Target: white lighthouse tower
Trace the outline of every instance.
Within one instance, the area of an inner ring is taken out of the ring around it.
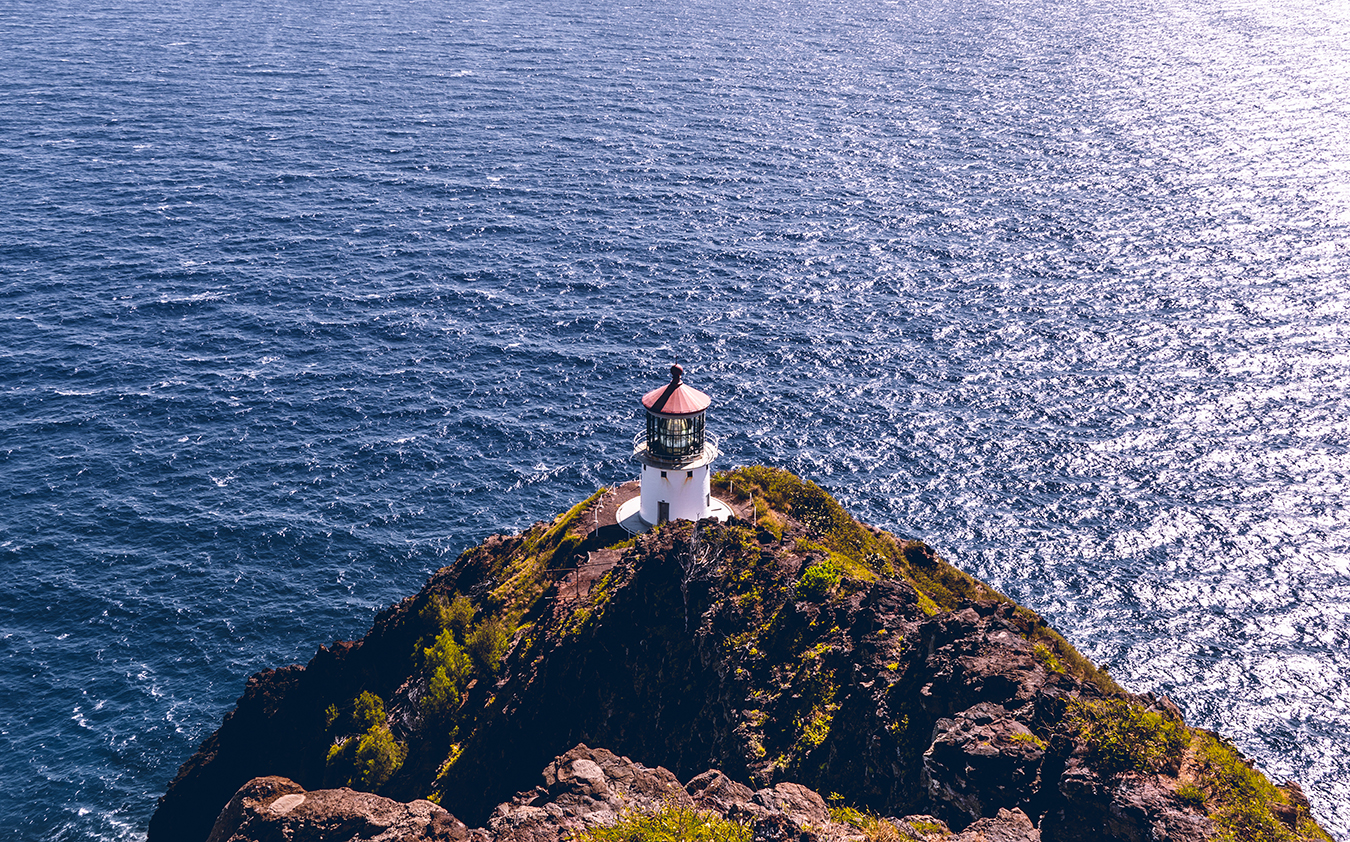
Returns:
[[[705,414],[711,402],[706,394],[684,383],[682,366],[673,365],[670,383],[652,390],[641,398],[645,413],[646,429],[634,438],[633,456],[641,464],[640,497],[620,507],[618,520],[633,532],[671,520],[684,519],[695,521],[710,517],[724,520],[732,514],[730,507],[711,496],[711,464],[719,454],[716,439],[705,432]]]

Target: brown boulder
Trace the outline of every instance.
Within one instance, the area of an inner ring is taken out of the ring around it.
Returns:
[[[828,809],[823,797],[801,784],[786,782],[777,785],[771,789],[761,789],[755,793],[754,800],[770,812],[783,814],[799,826],[809,826],[822,827],[831,820]]]
[[[466,827],[442,808],[426,800],[403,803],[369,793],[357,792],[346,788],[308,792],[290,779],[272,776],[252,779],[235,794],[215,822],[207,842],[328,842],[462,842],[470,835]]]
[[[965,831],[951,838],[948,842],[1040,842],[1041,836],[1039,831],[1024,812],[1019,809],[1011,810],[1000,808],[995,816],[983,818],[971,824]]]
[[[543,771],[544,785],[518,794],[510,801],[499,804],[489,820],[489,830],[499,842],[557,842],[586,827],[614,823],[624,810],[650,810],[668,804],[693,807],[694,801],[670,771],[660,767],[650,768],[604,749],[593,749],[581,744],[550,762]]]
[[[699,809],[711,811],[735,821],[750,821],[767,814],[767,809],[755,801],[755,792],[746,785],[732,780],[719,770],[710,770],[693,777],[685,787]]]

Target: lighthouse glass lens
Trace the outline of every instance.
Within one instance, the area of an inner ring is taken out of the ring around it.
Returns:
[[[648,447],[651,454],[658,458],[675,461],[689,458],[702,452],[704,440],[704,416],[701,414],[691,417],[672,418],[648,415]]]

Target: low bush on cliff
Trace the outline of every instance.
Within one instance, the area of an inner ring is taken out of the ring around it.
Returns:
[[[897,547],[894,541],[865,527],[855,519],[829,494],[814,483],[780,469],[763,466],[745,466],[721,476],[719,480],[735,486],[737,494],[755,497],[757,519],[767,519],[772,513],[760,507],[784,514],[801,523],[810,537],[829,549],[870,568],[874,573],[888,575],[894,572],[891,561],[897,556]],[[761,524],[781,537],[782,528],[774,529],[768,524]],[[771,518],[773,526],[778,526],[778,518]]]
[[[473,625],[474,609],[471,601],[463,595],[456,595],[452,601],[436,593],[418,615],[431,632],[419,640],[415,648],[414,657],[426,679],[427,688],[420,701],[423,712],[431,716],[444,715],[456,707],[469,682],[476,676],[492,676],[498,673],[514,630],[513,626],[501,616],[489,616],[477,625]]]
[[[423,669],[428,676],[428,686],[421,702],[424,712],[431,714],[445,713],[457,703],[473,671],[473,663],[469,654],[456,643],[453,632],[447,628],[440,632],[431,646],[422,649]]]
[[[327,785],[340,785],[375,791],[398,771],[406,757],[407,749],[405,745],[395,740],[386,723],[385,707],[380,697],[367,691],[362,693],[353,701],[350,721],[353,727],[365,730],[358,736],[339,737],[329,748],[325,761],[325,781]]]
[[[612,826],[590,828],[574,835],[573,842],[751,842],[752,834],[749,825],[724,819],[714,813],[673,805],[669,805],[651,812],[627,812]]]
[[[364,691],[354,700],[352,720],[357,731],[384,725],[387,715],[382,699],[377,695],[368,691]]]
[[[1304,804],[1296,802],[1287,790],[1272,784],[1233,748],[1205,732],[1198,732],[1192,746],[1198,771],[1198,783],[1212,809],[1210,817],[1221,829],[1220,842],[1297,842],[1301,840],[1331,840],[1312,818]],[[1277,817],[1276,810],[1284,814],[1284,821]]]
[[[1165,772],[1176,774],[1182,754],[1190,741],[1190,735],[1182,722],[1124,699],[1105,699],[1098,701],[1076,701],[1072,703],[1066,720],[1087,747],[1089,760],[1097,771],[1107,776],[1130,772],[1149,774]]]
[[[799,598],[809,599],[819,601],[828,596],[840,583],[842,576],[838,566],[828,558],[810,565],[803,573],[796,587],[796,593]]]
[[[420,613],[425,626],[435,629],[450,629],[460,641],[465,638],[472,623],[475,611],[472,601],[462,594],[456,594],[452,600],[441,594],[434,594]]]
[[[783,470],[764,466],[748,466],[717,476],[718,489],[742,499],[754,497],[756,522],[779,538],[785,534],[780,514],[799,522],[813,549],[826,551],[848,580],[873,581],[875,576],[901,576],[918,591],[921,608],[930,615],[956,608],[967,600],[1004,599],[999,593],[937,557],[929,547],[918,541],[900,542],[888,533],[870,529],[851,516],[831,495],[813,483]]]
[[[351,784],[372,791],[376,790],[398,771],[406,757],[407,749],[404,744],[396,741],[388,728],[381,725],[370,729],[358,740],[355,752],[355,776]]]
[[[480,673],[484,675],[495,675],[500,669],[502,658],[506,652],[512,635],[512,628],[501,617],[490,617],[465,637],[465,647]]]

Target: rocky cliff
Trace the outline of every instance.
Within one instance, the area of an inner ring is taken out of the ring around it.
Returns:
[[[949,565],[921,543],[901,541],[857,522],[820,488],[779,471],[756,466],[721,475],[713,491],[738,513],[730,522],[674,522],[633,540],[614,524],[614,511],[630,489],[607,490],[521,535],[492,537],[434,575],[420,592],[381,614],[364,640],[321,649],[309,663],[251,677],[235,711],[183,766],[151,819],[150,842],[272,838],[269,820],[310,821],[324,803],[387,817],[383,830],[311,838],[553,838],[653,804],[686,803],[754,829],[755,838],[861,834],[861,824],[923,838],[909,816],[947,831],[1014,840],[1325,840],[1296,784],[1274,787],[1216,734],[1188,728],[1170,701],[1127,694],[1029,611]],[[625,769],[662,769],[661,797],[610,792],[597,782],[589,798],[612,809],[570,814],[557,800],[559,767],[584,760],[602,770],[611,750],[633,759]],[[769,808],[783,786],[808,800],[829,793],[833,810],[777,819],[731,803]],[[718,809],[708,787],[733,796]],[[551,783],[531,794],[542,768]]]

